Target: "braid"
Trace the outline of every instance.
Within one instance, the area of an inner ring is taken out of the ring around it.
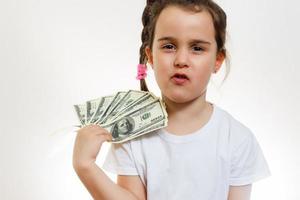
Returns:
[[[148,4],[144,10],[142,17],[142,22],[144,27],[142,31],[141,40],[142,40],[142,44],[140,48],[140,61],[139,59],[140,64],[146,64],[147,61],[145,52],[145,48],[148,44],[149,37],[148,26],[150,18],[149,13],[150,7]]]
[[[143,12],[142,18],[143,28],[141,37],[142,43],[142,44],[140,48],[140,54],[139,63],[141,64],[145,64],[147,63],[147,59],[145,51],[145,49],[148,45],[149,38],[149,34],[148,27],[150,19],[150,11],[151,5],[153,2],[153,0],[147,0],[147,4]],[[140,82],[140,89],[143,91],[149,91],[146,83],[145,79],[141,79]]]

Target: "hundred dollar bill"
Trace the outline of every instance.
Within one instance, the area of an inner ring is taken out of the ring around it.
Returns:
[[[110,117],[107,121],[108,123],[111,122],[115,121],[128,113],[141,108],[158,99],[153,95],[154,94],[149,93],[147,94],[141,98],[140,98],[132,103],[130,106],[124,108],[117,113],[113,116],[108,116]]]
[[[168,121],[166,107],[163,101],[150,92],[133,90],[119,92],[114,95],[107,96],[87,101],[84,104],[74,105],[76,112],[81,124],[79,127],[90,124],[98,124],[110,132],[113,137],[112,143],[119,143],[127,141],[162,128],[167,126]]]
[[[97,109],[100,104],[102,105],[104,100],[106,99],[102,98],[96,98],[98,99],[94,99],[86,102],[86,113],[85,120],[86,124],[90,124],[92,119],[96,113]]]
[[[166,119],[165,119],[161,121],[135,134],[134,134],[131,136],[124,139],[125,138],[119,138],[112,141],[111,143],[122,143],[127,141],[138,137],[146,134],[157,130],[163,128],[167,126],[167,124],[168,120]]]
[[[99,121],[96,123],[101,124],[102,124],[106,122],[107,118],[107,117],[114,109],[119,103],[128,92],[118,92],[114,97],[110,104],[107,108],[106,110]]]
[[[163,107],[163,105],[160,100],[157,100],[153,102],[142,108],[138,110],[135,110],[122,117],[122,118],[117,120],[112,123],[104,125],[102,127],[112,134],[113,140],[112,138],[113,143],[115,141],[122,141],[126,139],[127,138],[139,133],[143,130],[147,129],[157,123],[167,119],[167,114]]]
[[[92,117],[89,123],[92,124],[94,124],[98,122],[101,118],[104,113],[111,103],[115,95],[112,95],[108,96],[102,97],[103,100],[100,102],[98,106],[96,111]]]
[[[84,104],[80,104],[78,105],[74,105],[75,110],[79,119],[81,124],[84,125],[85,125],[86,120],[85,122],[86,109],[86,105]]]
[[[168,123],[168,117],[167,117],[168,115],[165,109],[163,109],[163,111],[166,115],[166,118],[163,120],[151,126],[146,129],[145,129],[140,132],[133,135],[128,138],[125,138],[127,139],[119,142],[122,142],[126,141],[140,136],[159,129],[166,127]],[[158,98],[160,102],[163,106],[163,108],[166,108],[164,102],[159,98]]]
[[[111,112],[104,123],[106,123],[106,121],[111,121],[111,119],[122,112],[122,108],[123,109],[130,106],[137,101],[142,98],[148,95],[148,92],[133,90],[129,90],[128,92],[123,98],[115,107]]]
[[[148,92],[135,90],[129,90],[122,102],[116,107],[116,110],[119,110],[126,107],[131,105],[134,102],[140,98],[148,94]]]

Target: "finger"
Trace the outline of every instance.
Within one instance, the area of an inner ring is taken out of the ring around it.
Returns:
[[[101,127],[97,124],[90,124],[85,127],[88,127],[93,129],[97,129]]]
[[[100,140],[106,141],[110,141],[112,138],[113,137],[109,134],[103,133],[98,136],[102,139]]]

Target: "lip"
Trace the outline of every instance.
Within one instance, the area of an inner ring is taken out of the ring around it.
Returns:
[[[175,84],[180,85],[181,85],[187,82],[188,80],[189,82],[189,79],[187,75],[183,73],[175,73],[171,78],[171,79]]]

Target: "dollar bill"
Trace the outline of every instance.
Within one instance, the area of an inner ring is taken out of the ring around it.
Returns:
[[[111,121],[114,117],[122,112],[122,110],[130,106],[136,102],[140,99],[146,96],[148,96],[148,93],[141,91],[133,90],[129,90],[123,98],[115,107],[107,117],[106,121],[104,123],[107,121]]]
[[[86,106],[85,104],[81,104],[79,105],[74,105],[76,113],[82,125],[85,125],[86,120],[85,122],[86,116],[85,118],[86,112]]]
[[[83,104],[74,105],[77,115],[82,126],[90,124],[98,124],[112,134],[112,143],[121,143],[138,137],[162,128],[166,127],[168,122],[166,107],[163,101],[150,92],[134,90],[125,91],[117,92],[116,94],[102,97],[87,101]]]
[[[157,130],[167,126],[167,120],[163,120],[143,130],[141,130],[141,131],[126,138],[117,138],[112,141],[112,143],[120,143],[125,142],[129,140],[133,139],[146,134]]]
[[[102,117],[105,112],[111,103],[114,98],[115,95],[111,95],[103,97],[103,100],[98,104],[97,109],[95,113],[91,119],[89,123],[92,124],[94,124],[101,120]]]
[[[86,102],[86,110],[85,108],[86,112],[85,119],[86,124],[90,124],[92,119],[94,118],[98,107],[101,104],[103,104],[104,98],[96,98],[98,99],[94,99]]]
[[[102,127],[108,131],[112,134],[113,140],[111,141],[118,140],[116,141],[124,140],[128,137],[132,136],[139,133],[143,130],[147,129],[157,123],[163,120],[166,120],[167,115],[165,111],[163,110],[163,106],[160,101],[161,100],[157,100],[153,102],[138,110],[135,110],[110,124],[103,125]]]
[[[110,104],[107,108],[106,110],[99,121],[96,123],[101,124],[102,124],[106,122],[107,118],[110,114],[115,108],[123,98],[128,92],[117,92],[117,93],[114,97]]]
[[[124,108],[119,110],[119,112],[113,114],[108,116],[107,120],[104,122],[109,123],[118,119],[125,115],[129,112],[132,112],[134,110],[138,110],[138,109],[143,107],[156,100],[157,98],[152,94],[150,93],[145,95],[140,98],[139,98],[130,104],[129,106],[125,107]]]

